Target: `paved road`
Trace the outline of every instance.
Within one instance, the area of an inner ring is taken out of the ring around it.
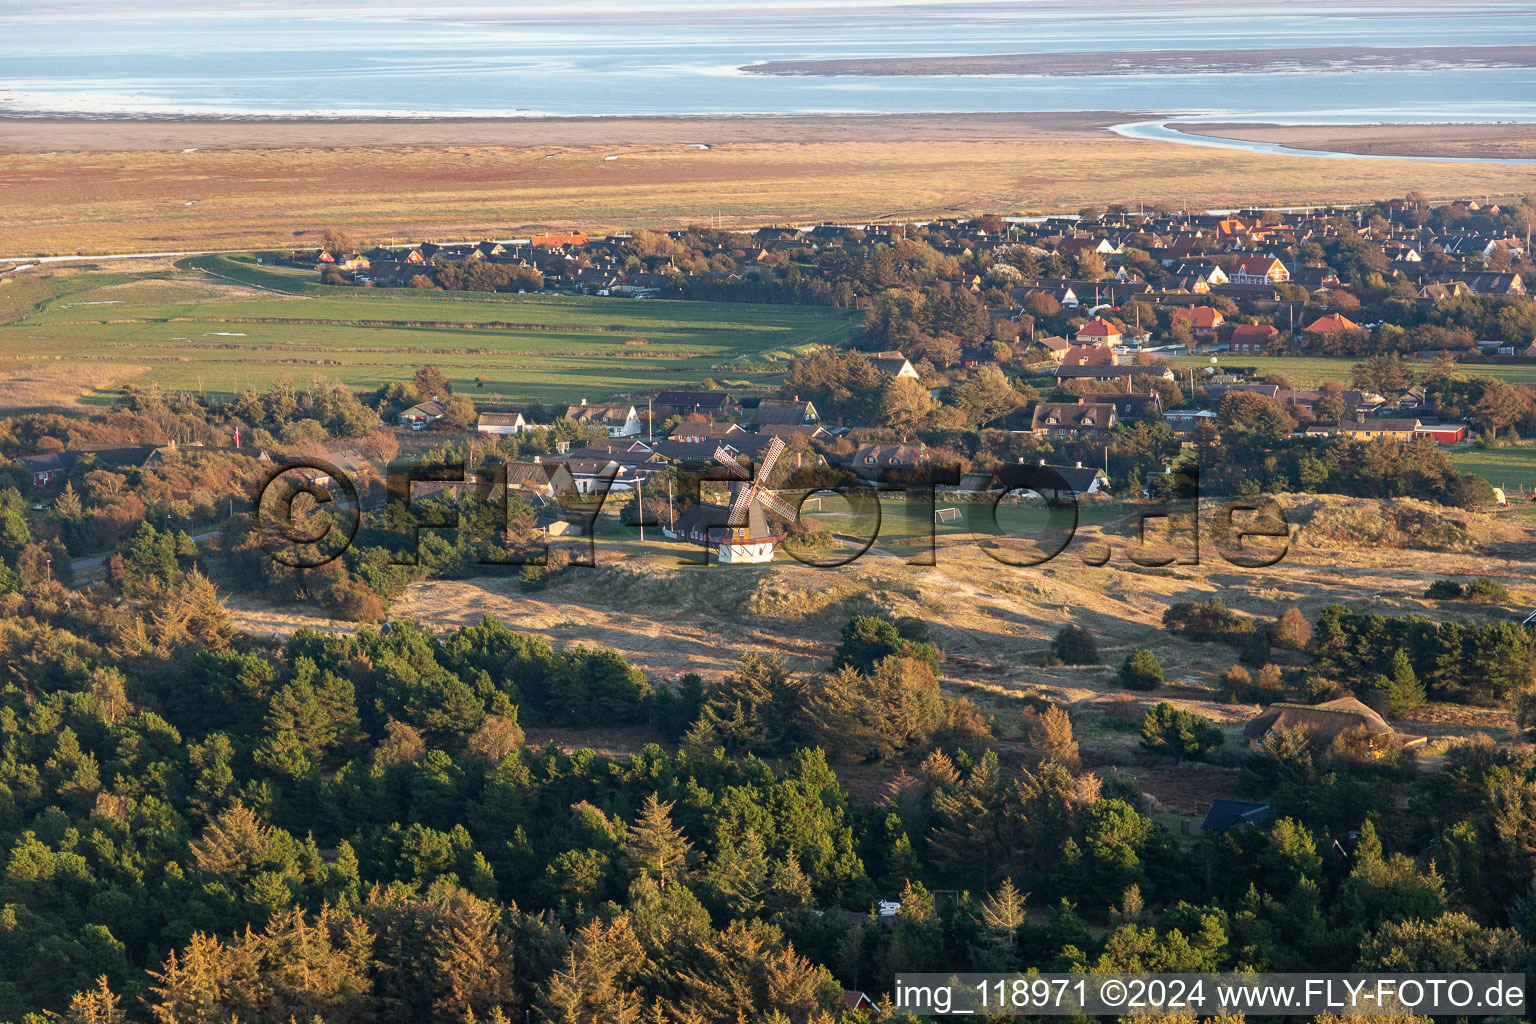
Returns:
[[[72,571],[76,572],[101,566],[114,552],[103,555],[72,561],[71,566]],[[218,531],[214,530],[194,535],[192,539],[196,542],[202,542],[217,535]]]

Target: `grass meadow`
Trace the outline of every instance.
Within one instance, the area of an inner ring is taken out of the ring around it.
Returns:
[[[220,394],[264,388],[286,376],[302,384],[319,375],[361,390],[410,377],[418,365],[431,362],[476,400],[556,404],[690,386],[712,377],[739,389],[772,385],[793,351],[808,345],[841,343],[857,328],[859,313],[834,308],[324,287],[310,274],[258,267],[252,258],[200,257],[154,273],[56,272],[49,278],[8,281],[0,338],[0,372],[12,381],[77,380],[87,401],[127,382]],[[28,389],[19,384],[7,406],[28,403]]]

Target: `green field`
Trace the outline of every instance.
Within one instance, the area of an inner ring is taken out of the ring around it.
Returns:
[[[1362,360],[1353,358],[1309,357],[1248,357],[1222,354],[1213,365],[1210,356],[1193,356],[1177,357],[1167,360],[1179,375],[1181,385],[1187,387],[1188,371],[1193,368],[1197,382],[1204,367],[1254,367],[1260,375],[1272,373],[1283,375],[1302,388],[1314,388],[1324,380],[1335,380],[1349,385],[1352,367]],[[1513,383],[1536,383],[1536,364],[1512,364],[1461,363],[1458,371],[1468,376],[1491,376]]]
[[[1503,488],[1515,499],[1522,487],[1528,492],[1536,490],[1536,445],[1525,444],[1489,449],[1468,448],[1449,452],[1450,461],[1461,471],[1474,473],[1481,476],[1494,486]]]
[[[251,258],[202,257],[182,262],[178,271],[142,275],[86,272],[52,278],[0,331],[0,367],[12,378],[30,368],[68,377],[71,367],[100,394],[111,391],[103,379],[222,394],[266,387],[285,376],[301,384],[322,375],[361,390],[409,377],[424,362],[439,366],[459,389],[480,398],[560,404],[697,384],[709,377],[743,388],[773,385],[792,352],[801,346],[844,342],[860,321],[857,311],[819,307],[322,287],[311,274],[259,268]]]

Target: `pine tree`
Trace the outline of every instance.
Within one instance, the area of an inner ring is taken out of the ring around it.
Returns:
[[[661,802],[654,791],[644,802],[639,818],[628,830],[629,843],[626,852],[632,870],[649,872],[664,885],[686,873],[691,859],[692,846],[680,829],[673,825],[670,814],[674,804]]]
[[[981,914],[986,930],[983,940],[983,954],[993,970],[1011,970],[1018,966],[1015,960],[1018,930],[1026,919],[1026,895],[1019,891],[1010,878],[1005,878],[996,890],[986,896],[981,905]]]
[[[1070,769],[1076,769],[1080,762],[1078,744],[1074,739],[1070,718],[1067,712],[1059,706],[1051,706],[1042,713],[1027,711],[1025,717],[1025,732],[1032,753],[1038,761],[1055,761]]]
[[[748,832],[744,838],[723,837],[716,843],[718,851],[707,869],[706,881],[732,913],[740,917],[753,917],[762,907],[769,868],[769,864],[761,838],[756,832]]]
[[[82,518],[84,511],[81,500],[71,483],[67,482],[55,501],[54,507],[57,514],[68,522],[72,523]]]
[[[1387,699],[1387,713],[1393,717],[1400,717],[1411,713],[1423,704],[1426,698],[1425,687],[1414,672],[1411,661],[1406,650],[1399,648],[1393,655],[1390,676],[1378,678],[1377,685],[1384,689]]]
[[[120,1006],[121,1000],[111,991],[106,975],[101,975],[98,980],[97,988],[78,993],[72,998],[69,1008],[63,1019],[66,1024],[123,1024],[125,1018]]]
[[[545,986],[543,1011],[545,1018],[554,1024],[636,1024],[643,1019],[643,999],[634,986],[635,976],[646,964],[646,957],[626,914],[606,925],[595,917],[579,930],[561,968],[553,974]]]
[[[1129,689],[1140,690],[1153,690],[1164,683],[1163,669],[1155,655],[1149,648],[1136,648],[1128,654],[1119,671],[1119,677],[1122,684]]]

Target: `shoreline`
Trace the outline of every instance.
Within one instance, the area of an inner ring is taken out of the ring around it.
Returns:
[[[1164,127],[1185,136],[1273,145],[1300,152],[1376,158],[1431,158],[1441,160],[1523,160],[1536,158],[1536,122],[1441,122],[1423,123],[1377,122],[1354,124],[1282,124],[1254,121],[1230,122],[1196,122],[1168,120]]]
[[[1166,49],[1104,53],[1061,52],[873,58],[799,59],[765,61],[738,67],[743,73],[790,77],[833,77],[1041,75],[1067,77],[1152,74],[1214,74],[1271,72],[1310,72],[1380,70],[1427,70],[1453,67],[1478,69],[1536,67],[1536,45],[1501,45],[1497,46],[1435,46],[1297,47],[1262,49],[1205,50]]]

